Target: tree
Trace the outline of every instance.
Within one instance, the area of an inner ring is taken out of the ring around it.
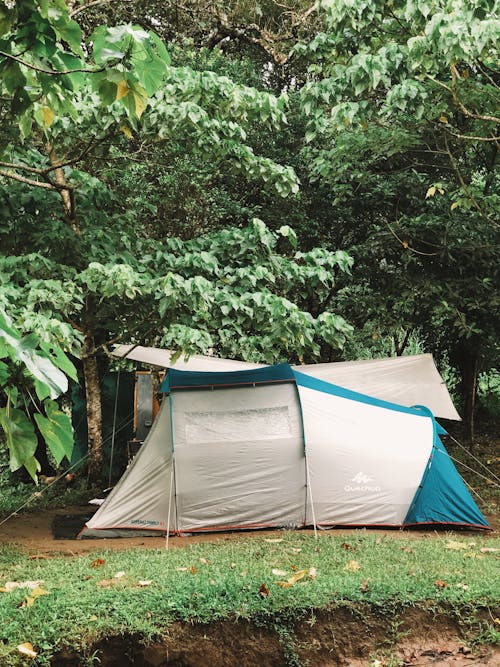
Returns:
[[[251,179],[262,179],[282,197],[298,188],[294,171],[256,153],[245,142],[245,126],[257,121],[277,127],[285,121],[286,96],[279,97],[238,84],[213,72],[172,65],[166,48],[155,35],[133,26],[97,27],[85,47],[81,47],[81,32],[61,0],[48,0],[44,3],[20,2],[11,10],[2,4],[0,59],[2,91],[10,122],[2,131],[0,176],[7,214],[3,224],[2,247],[12,256],[0,258],[2,279],[11,283],[10,303],[18,325],[27,332],[34,329],[81,356],[86,393],[91,474],[98,475],[102,453],[101,417],[98,355],[107,344],[122,337],[152,339],[154,330],[163,330],[162,341],[185,351],[235,349],[230,335],[236,334],[245,356],[274,358],[292,346],[300,355],[318,354],[318,339],[340,346],[349,328],[343,319],[327,313],[312,317],[283,296],[284,290],[294,289],[297,301],[314,286],[320,294],[332,286],[334,268],[348,269],[350,257],[317,251],[287,259],[277,254],[277,238],[259,221],[246,231],[220,232],[220,236],[184,243],[177,238],[169,241],[138,225],[136,211],[124,211],[111,188],[96,174],[113,159],[175,141],[212,160],[216,170],[226,169]],[[293,232],[284,224],[279,236],[294,242]],[[23,222],[22,234],[16,228],[17,219]]]
[[[499,197],[496,164],[499,143],[497,110],[499,98],[495,51],[498,35],[494,2],[395,2],[387,3],[358,0],[354,2],[320,2],[326,28],[309,43],[297,46],[296,53],[308,68],[309,81],[301,91],[302,109],[309,119],[303,158],[310,166],[309,178],[329,197],[335,222],[329,231],[332,245],[351,251],[357,265],[356,282],[341,291],[335,306],[372,334],[404,332],[395,345],[400,352],[410,330],[421,330],[430,348],[449,357],[461,370],[465,418],[472,434],[477,371],[495,362],[499,304],[493,287],[498,280],[498,264],[495,259],[498,228]]]

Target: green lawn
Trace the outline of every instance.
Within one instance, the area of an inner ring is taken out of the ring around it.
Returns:
[[[395,537],[384,534],[378,535],[360,530],[341,537],[332,532],[320,533],[316,541],[312,535],[295,532],[277,531],[273,537],[245,537],[166,550],[96,551],[93,555],[31,559],[26,553],[9,548],[0,550],[0,665],[25,664],[26,660],[15,647],[30,641],[38,654],[37,663],[44,664],[55,651],[67,646],[83,650],[105,635],[138,634],[147,639],[157,634],[175,619],[203,622],[224,618],[258,618],[260,623],[284,613],[363,602],[376,607],[391,605],[433,605],[459,609],[485,606],[492,609],[491,637],[498,635],[493,608],[500,599],[500,579],[499,574],[500,540],[481,535],[461,537],[444,533],[434,537]],[[6,582],[25,582],[42,581],[32,594],[28,588],[16,588],[8,593]]]

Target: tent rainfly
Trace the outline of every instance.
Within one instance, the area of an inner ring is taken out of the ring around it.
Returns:
[[[169,370],[161,388],[165,395],[160,411],[143,446],[108,498],[81,532],[80,537],[104,537],[167,533],[177,534],[222,530],[314,526],[326,528],[340,525],[400,527],[434,524],[485,528],[489,527],[438,437],[445,432],[427,408],[403,406],[361,394],[296,371],[287,364],[260,368],[216,373]]]
[[[396,357],[303,365],[291,367],[295,370],[336,385],[377,398],[407,406],[418,404],[425,404],[437,418],[460,420],[444,382],[437,369],[431,354],[419,354]],[[124,358],[163,368],[174,368],[178,370],[209,372],[218,372],[248,370],[265,367],[266,365],[200,355],[193,355],[186,359],[182,357],[176,358],[173,352],[165,349],[132,345],[119,345],[114,348],[112,354],[118,358]]]

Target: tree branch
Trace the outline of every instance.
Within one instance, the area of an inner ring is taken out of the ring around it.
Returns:
[[[466,184],[458,166],[457,162],[451,151],[449,147],[448,140],[446,135],[444,135],[444,139],[446,148],[449,158],[458,180],[463,190],[481,216],[496,226],[500,226],[491,219],[483,210]]]
[[[32,186],[34,186],[49,190],[57,191],[61,191],[63,189],[69,190],[73,186],[68,186],[62,187],[56,183],[39,181],[28,178],[16,173],[8,171],[0,170],[0,176],[14,180]]]
[[[28,68],[40,73],[46,74],[54,76],[65,75],[75,73],[86,73],[90,74],[102,72],[107,68],[103,67],[94,69],[80,68],[60,71],[58,70],[51,70],[35,65],[24,60],[15,55],[0,51],[0,55],[17,62]]]

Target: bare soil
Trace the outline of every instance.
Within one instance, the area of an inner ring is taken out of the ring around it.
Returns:
[[[92,511],[88,505],[68,507],[61,509],[48,510],[41,513],[27,513],[13,516],[0,527],[0,545],[14,545],[22,547],[31,553],[78,555],[98,550],[123,550],[132,548],[159,549],[165,548],[165,537],[145,537],[86,539],[81,540],[55,539],[53,535],[52,526],[54,519],[57,515],[87,515]],[[247,537],[260,537],[271,534],[275,535],[277,531],[248,531],[243,532],[211,533],[169,538],[169,548],[181,548],[197,542],[211,542],[239,540],[243,534]],[[417,539],[442,535],[444,531],[430,530],[395,530],[365,529],[380,535],[387,534],[394,538]],[[480,533],[486,538],[498,535],[500,525],[499,516],[487,517],[493,530]],[[337,528],[328,532],[332,535],[350,535],[355,529]],[[477,535],[477,531],[459,531],[461,535]],[[301,532],[312,533],[312,530],[306,529]]]
[[[267,621],[266,627],[246,621],[225,621],[209,624],[173,624],[161,639],[144,646],[136,637],[112,637],[91,648],[91,653],[98,658],[100,667],[256,667],[338,667],[362,667],[372,665],[383,667],[436,665],[436,667],[458,667],[486,665],[492,667],[500,665],[500,650],[486,646],[470,648],[458,622],[447,614],[414,609],[401,610],[390,615],[377,615],[371,609],[358,607],[316,612],[301,620],[287,625]],[[51,667],[83,667],[83,658],[70,652],[54,657]]]

